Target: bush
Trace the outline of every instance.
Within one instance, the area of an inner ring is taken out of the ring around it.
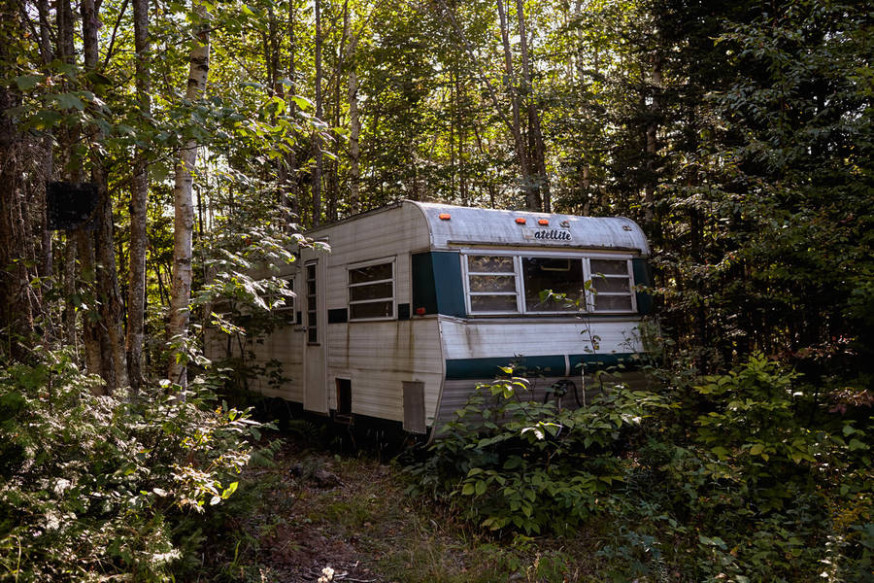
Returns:
[[[492,531],[517,530],[527,534],[548,532],[561,533],[578,526],[593,515],[605,512],[617,503],[611,494],[616,484],[623,480],[623,453],[645,430],[644,424],[654,411],[667,406],[661,396],[651,392],[633,391],[620,386],[604,389],[587,408],[562,410],[553,403],[538,403],[525,399],[526,387],[524,379],[512,379],[478,387],[466,406],[444,430],[430,450],[429,458],[410,469],[422,486],[437,496],[455,500],[467,518]]]
[[[553,405],[524,401],[523,381],[503,381],[480,389],[431,447],[431,456],[411,468],[418,489],[456,506],[465,518],[493,532],[574,534],[584,528],[601,539],[599,555],[614,580],[673,581],[864,581],[874,579],[873,555],[871,438],[857,411],[851,416],[827,407],[818,396],[828,390],[804,385],[799,375],[760,355],[755,355],[727,374],[704,377],[660,393],[608,388],[586,408],[562,411]]]
[[[171,579],[173,566],[189,549],[173,537],[174,528],[189,518],[209,511],[235,493],[239,472],[247,464],[252,448],[246,438],[257,434],[258,426],[243,412],[218,405],[207,386],[196,381],[188,393],[171,397],[159,386],[134,398],[128,395],[93,396],[91,388],[101,380],[78,371],[68,353],[45,353],[38,365],[15,365],[0,372],[0,446],[3,462],[0,472],[0,581],[100,581],[104,580],[163,581]]]

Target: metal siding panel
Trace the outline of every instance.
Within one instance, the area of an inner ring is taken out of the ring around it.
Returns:
[[[466,315],[460,256],[459,252],[432,252],[432,257],[436,289],[438,313],[451,316],[462,317]]]
[[[478,358],[492,358],[505,357],[511,359],[516,356],[541,356],[570,354],[604,354],[640,352],[643,348],[637,331],[637,319],[603,320],[593,318],[588,322],[574,319],[563,322],[528,320],[456,320],[441,319],[442,339],[447,360]]]
[[[399,421],[403,421],[403,406],[402,383],[406,381],[425,381],[425,402],[426,418],[429,424],[435,415],[443,371],[443,358],[436,320],[430,318],[405,321],[386,321],[339,324],[330,327],[328,336],[329,376],[352,378],[352,413]]]

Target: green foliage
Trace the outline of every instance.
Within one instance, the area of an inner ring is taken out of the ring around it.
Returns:
[[[527,402],[520,395],[521,381],[504,381],[480,388],[431,448],[429,458],[411,467],[416,483],[413,489],[454,505],[464,517],[486,531],[575,536],[583,530],[596,533],[602,543],[598,554],[615,580],[790,581],[800,580],[861,581],[871,578],[872,468],[870,435],[855,419],[828,412],[799,375],[760,355],[756,355],[727,374],[702,377],[662,393],[635,391],[619,386],[606,389],[587,408],[561,411],[551,404]]]
[[[238,488],[240,473],[253,452],[247,439],[258,436],[258,426],[247,414],[216,403],[207,387],[197,382],[189,393],[168,398],[162,388],[133,398],[120,394],[96,397],[91,392],[101,380],[80,373],[67,352],[45,352],[39,365],[14,365],[0,373],[0,400],[3,404],[0,431],[3,459],[0,487],[0,581],[97,581],[108,580],[163,581],[171,579],[175,563],[185,554],[195,550],[173,536],[179,525],[221,506]]]
[[[644,432],[646,421],[654,411],[668,406],[660,395],[617,386],[600,393],[587,408],[559,409],[553,402],[541,403],[526,400],[524,379],[513,379],[479,387],[455,421],[449,424],[431,449],[429,458],[411,470],[438,497],[447,496],[456,500],[467,518],[492,531],[519,530],[526,533],[565,532],[580,525],[592,515],[604,512],[615,503],[608,494],[615,484],[623,480],[621,459],[616,455]]]

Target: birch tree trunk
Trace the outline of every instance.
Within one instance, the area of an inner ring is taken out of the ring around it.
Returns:
[[[300,212],[300,205],[298,185],[298,178],[297,157],[295,149],[297,140],[295,138],[294,143],[289,144],[288,152],[286,156],[285,165],[279,175],[281,185],[281,200],[287,211],[285,215],[285,227],[288,232],[292,232],[296,217]],[[288,77],[289,82],[288,95],[292,98],[296,93],[296,41],[295,24],[296,18],[295,3],[291,0],[288,4],[288,26],[289,44]],[[297,104],[289,98],[288,103],[290,114],[294,116],[297,110]]]
[[[350,66],[347,89],[349,114],[349,206],[352,214],[359,212],[360,208],[360,143],[361,123],[358,105],[358,96],[359,82],[353,55]],[[350,52],[354,52],[354,47],[357,42],[357,36],[353,34],[351,38],[350,46],[353,47]]]
[[[171,294],[169,332],[171,347],[171,356],[169,368],[169,379],[183,388],[187,388],[187,347],[190,316],[189,312],[192,281],[192,243],[194,216],[193,191],[193,171],[195,166],[198,145],[194,139],[188,139],[180,149],[176,167],[174,193],[174,268]],[[191,102],[198,100],[204,95],[209,67],[209,42],[208,15],[205,7],[195,0],[193,8],[200,21],[197,33],[198,43],[193,47],[189,57],[189,72],[185,99]]]
[[[146,293],[147,203],[149,183],[149,172],[145,150],[138,146],[135,157],[130,208],[130,249],[129,272],[128,317],[126,342],[129,380],[134,391],[138,391],[143,383],[142,357],[144,336],[144,320]],[[136,53],[135,69],[137,97],[139,102],[140,118],[145,122],[150,116],[151,105],[150,94],[150,56],[148,0],[133,0],[135,49]]]

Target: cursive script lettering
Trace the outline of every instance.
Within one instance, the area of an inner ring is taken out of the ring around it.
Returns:
[[[572,237],[570,231],[554,229],[548,230],[539,230],[534,233],[534,238],[537,240],[566,241],[571,241]]]

